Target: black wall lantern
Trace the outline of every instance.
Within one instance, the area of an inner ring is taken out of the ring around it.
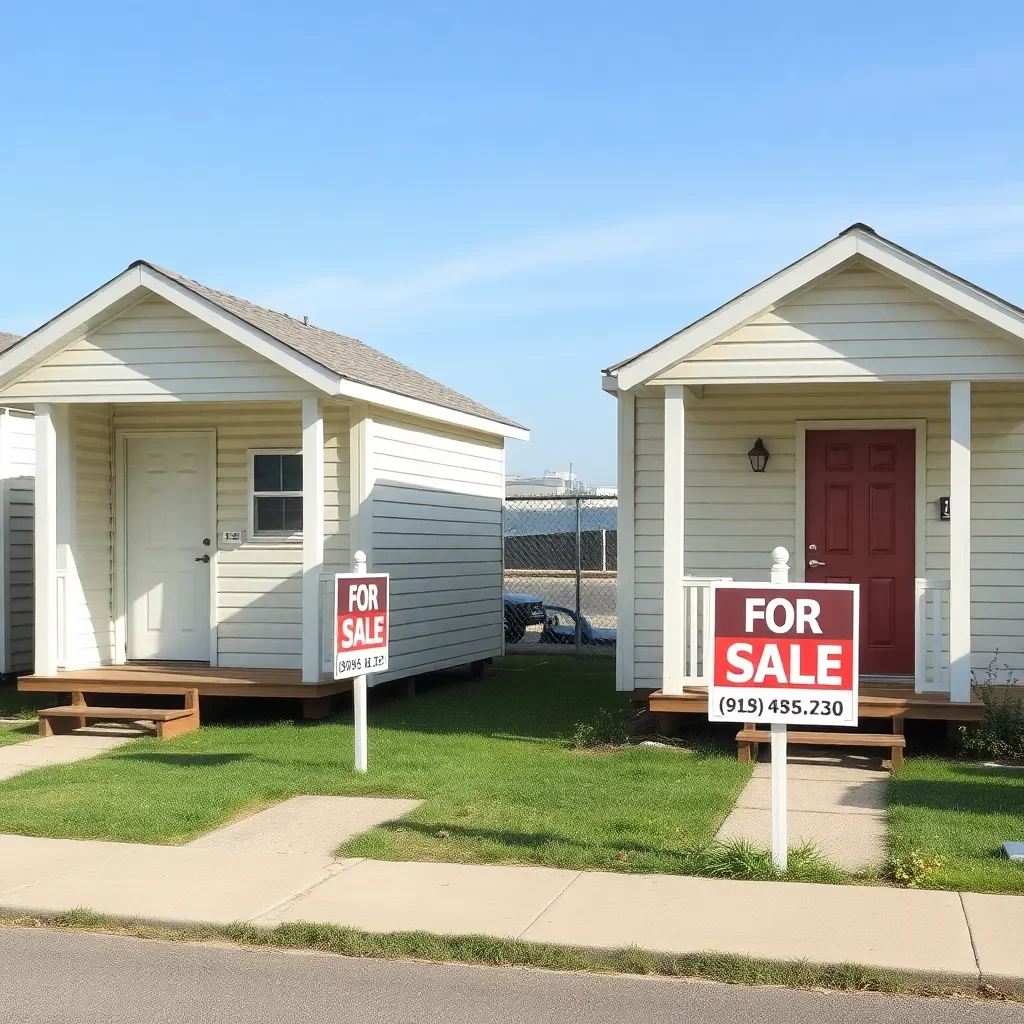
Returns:
[[[747,454],[749,459],[752,470],[756,473],[760,473],[764,472],[770,455],[761,438],[758,438]]]

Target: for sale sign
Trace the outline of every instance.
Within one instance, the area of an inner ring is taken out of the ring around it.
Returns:
[[[857,726],[858,716],[859,585],[855,584],[810,584],[789,586],[718,583],[712,586],[712,620],[710,626],[714,662],[709,689],[709,720],[716,721]]]
[[[388,666],[389,618],[389,574],[362,575],[350,574],[338,574],[335,578],[335,608],[334,675],[336,679],[350,678],[386,670]]]

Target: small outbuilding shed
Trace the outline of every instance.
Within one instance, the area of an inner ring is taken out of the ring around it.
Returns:
[[[972,675],[983,678],[994,658],[1004,683],[1024,674],[1024,311],[857,223],[822,246],[651,348],[604,371],[603,386],[619,400],[618,687],[662,691],[658,709],[698,707],[711,665],[703,628],[709,589],[715,579],[767,581],[774,547],[790,550],[793,581],[860,583],[862,715],[970,720],[981,713],[972,696]]]
[[[140,261],[0,353],[0,402],[33,409],[35,449],[35,678],[29,688],[73,690],[75,680],[101,683],[114,669],[191,674],[202,692],[321,697],[331,691],[332,574],[350,570],[355,550],[364,550],[371,570],[392,573],[391,671],[372,682],[481,661],[503,651],[502,511],[505,438],[528,438],[525,428],[362,343]]]

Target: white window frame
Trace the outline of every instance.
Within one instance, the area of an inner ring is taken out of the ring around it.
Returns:
[[[303,535],[301,530],[293,532],[284,531],[256,533],[255,501],[257,497],[304,497],[302,490],[294,491],[275,491],[271,492],[255,490],[255,456],[260,455],[290,455],[302,458],[302,451],[294,448],[260,448],[247,450],[248,470],[248,539],[257,543],[287,543],[301,544]],[[306,508],[303,500],[303,522],[305,522]]]

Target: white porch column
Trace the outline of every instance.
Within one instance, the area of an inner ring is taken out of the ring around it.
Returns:
[[[36,473],[35,477],[34,538],[35,563],[34,568],[35,611],[34,620],[35,651],[34,670],[36,674],[53,675],[57,672],[58,649],[57,550],[57,438],[54,406],[40,403],[35,406]]]
[[[683,688],[684,667],[684,625],[683,602],[684,546],[684,459],[685,413],[682,386],[665,387],[664,428],[663,568],[664,572],[663,597],[663,690],[667,693],[681,693]]]
[[[968,702],[971,696],[971,655],[972,651],[970,557],[971,539],[971,381],[953,381],[950,385],[950,421],[951,435],[950,458],[950,587],[949,612],[950,700],[958,702]]]
[[[324,437],[322,401],[318,396],[302,399],[303,526],[302,649],[302,681],[307,684],[319,681],[321,674],[321,641],[320,576],[323,570],[324,552]]]

